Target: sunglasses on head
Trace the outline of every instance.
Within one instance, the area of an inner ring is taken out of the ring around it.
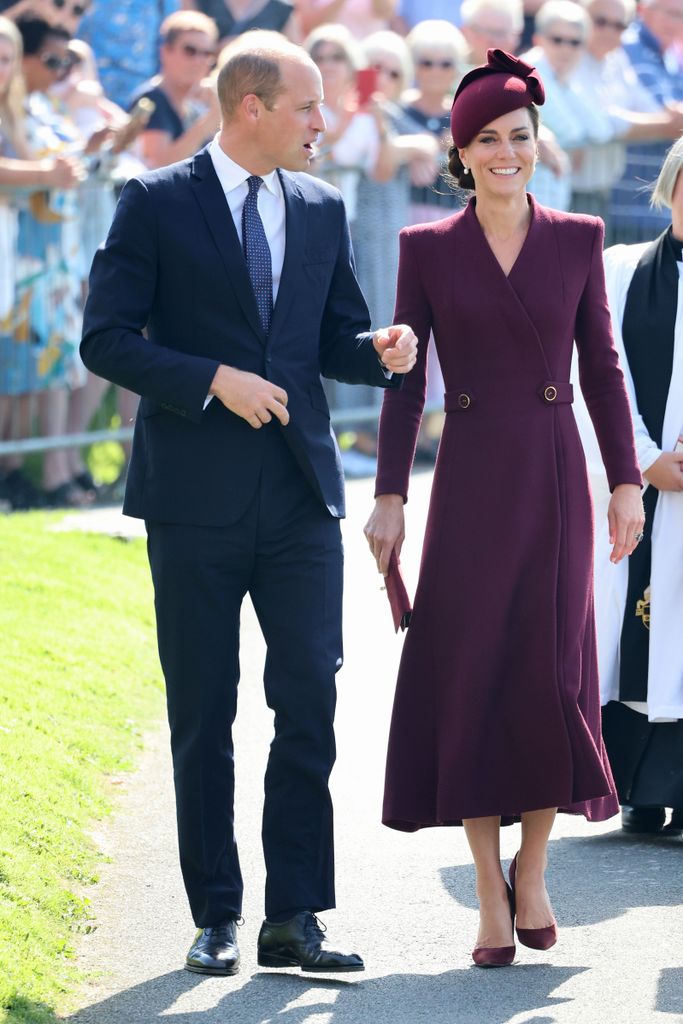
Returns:
[[[75,3],[70,8],[70,13],[77,17],[83,16],[88,9],[90,5],[89,3]],[[66,6],[66,0],[52,0],[53,6],[60,10]]]
[[[184,43],[180,45],[182,50],[187,57],[193,58],[200,56],[205,59],[215,59],[215,53],[213,50],[203,49],[188,43]]]
[[[373,66],[376,71],[385,74],[389,77],[394,80],[399,80],[402,76],[402,72],[398,70],[393,68],[389,68],[376,62]]]
[[[625,23],[617,20],[612,20],[601,15],[591,15],[591,20],[596,28],[610,28],[616,31],[623,32],[629,26]]]
[[[546,38],[555,45],[560,46],[569,46],[576,49],[582,45],[583,40],[574,37],[572,38],[568,38],[554,35],[550,35]]]
[[[55,72],[64,71],[70,69],[72,66],[72,61],[71,57],[60,57],[54,54],[44,54],[40,56],[41,63],[49,70]]]
[[[418,66],[425,68],[440,68],[445,70],[454,68],[455,64],[451,59],[435,60],[428,58],[423,58],[418,60]]]

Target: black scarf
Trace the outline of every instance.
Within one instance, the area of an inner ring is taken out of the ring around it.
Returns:
[[[637,405],[650,436],[661,447],[663,423],[673,364],[674,332],[678,298],[679,275],[676,261],[681,259],[682,243],[673,237],[671,228],[668,229],[646,248],[638,263],[629,287],[623,317],[622,332],[628,363],[634,383]]]
[[[678,298],[679,275],[677,261],[681,260],[682,243],[673,237],[670,227],[646,248],[637,265],[628,290],[622,324],[622,336],[635,391],[638,409],[651,438],[661,448],[663,424],[673,364],[674,335]],[[637,602],[643,600],[644,592],[650,581],[652,524],[659,492],[650,484],[644,495],[646,518],[643,539],[629,559],[627,596],[621,639],[620,678],[620,700],[646,701],[649,652],[649,632],[644,627],[642,618],[636,615]]]

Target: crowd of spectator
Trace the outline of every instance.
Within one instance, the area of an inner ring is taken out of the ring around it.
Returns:
[[[304,46],[320,69],[324,85],[326,127],[312,171],[339,187],[346,201],[359,277],[375,326],[391,321],[399,228],[447,216],[467,200],[444,176],[451,97],[462,75],[485,60],[488,47],[498,47],[523,56],[540,69],[547,92],[539,141],[540,161],[530,188],[546,206],[600,214],[606,222],[608,243],[655,238],[666,222],[647,202],[667,147],[683,130],[683,0],[589,0],[276,0],[0,0],[0,442],[38,435],[50,439],[87,430],[102,407],[129,424],[135,416],[136,397],[122,391],[105,395],[108,385],[86,373],[77,354],[90,260],[107,231],[119,188],[129,176],[189,157],[213,136],[220,122],[213,77],[230,39],[255,27],[278,31]],[[19,453],[0,458],[0,508],[24,508],[40,505],[79,506],[93,502],[100,492],[77,447],[50,447],[28,472]],[[344,411],[345,459],[349,474],[373,470],[376,396],[371,389],[329,386],[332,408]],[[426,418],[418,456],[433,459],[438,420]],[[430,359],[428,402],[435,407],[441,401],[442,384],[436,357]]]

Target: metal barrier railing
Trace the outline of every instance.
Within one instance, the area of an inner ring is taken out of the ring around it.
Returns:
[[[133,434],[133,426],[128,427],[110,428],[52,437],[36,437],[0,442],[0,457],[8,455],[22,455],[59,449],[88,446],[96,443],[116,441],[125,442],[132,440]],[[350,424],[376,422],[379,416],[379,409],[375,406],[365,406],[346,410],[331,410],[331,421],[335,427]],[[429,402],[425,407],[424,411],[426,415],[442,411],[443,405]]]

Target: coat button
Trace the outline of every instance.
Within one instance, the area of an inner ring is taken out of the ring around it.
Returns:
[[[465,393],[461,393],[458,397],[458,402],[459,406],[463,409],[467,409],[471,404],[471,400],[469,396]]]
[[[544,397],[547,402],[552,403],[557,397],[557,390],[554,386],[550,385],[545,388],[544,393]]]

